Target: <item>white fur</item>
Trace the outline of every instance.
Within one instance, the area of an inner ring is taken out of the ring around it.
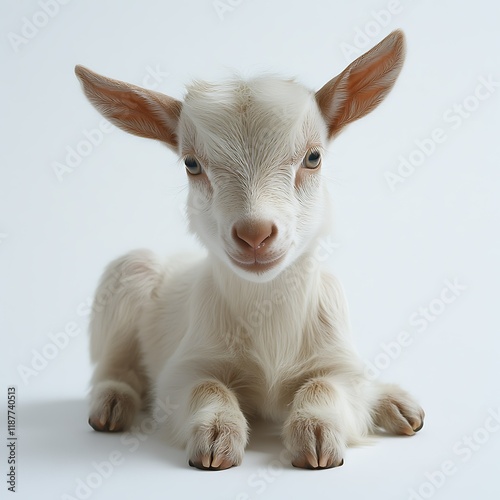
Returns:
[[[323,271],[315,256],[319,241],[329,229],[329,205],[320,172],[304,171],[303,158],[311,146],[321,151],[333,134],[325,120],[335,106],[347,101],[344,83],[340,94],[332,95],[327,111],[320,109],[314,93],[293,81],[264,77],[248,81],[236,80],[218,84],[194,83],[187,91],[175,132],[178,142],[169,144],[182,155],[194,155],[203,167],[203,177],[191,176],[188,204],[190,228],[206,247],[209,255],[199,262],[181,258],[162,265],[147,251],[133,251],[110,264],[98,288],[91,323],[91,348],[96,367],[92,391],[91,424],[100,430],[126,429],[142,404],[148,403],[151,394],[176,406],[166,426],[173,440],[188,449],[189,458],[198,468],[224,468],[241,463],[251,417],[262,417],[283,423],[283,439],[295,466],[319,468],[341,465],[346,445],[359,442],[379,427],[401,434],[413,434],[423,423],[423,411],[399,388],[368,380],[349,336],[346,301],[338,280]],[[264,259],[282,258],[267,272],[247,271],[232,260],[241,251],[232,231],[238,221],[272,221],[278,235],[265,247]],[[92,88],[92,100],[98,107],[100,88]],[[156,119],[162,119],[162,106],[152,105]],[[356,101],[347,115],[364,106]]]

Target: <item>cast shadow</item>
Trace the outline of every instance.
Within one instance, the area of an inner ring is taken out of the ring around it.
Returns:
[[[63,460],[71,460],[75,467],[107,459],[112,452],[118,451],[125,456],[136,455],[138,459],[142,456],[165,463],[170,469],[189,469],[185,451],[169,445],[162,432],[161,426],[156,425],[147,414],[140,414],[129,433],[116,433],[96,432],[87,424],[88,404],[86,400],[52,400],[27,403],[18,407],[17,433],[30,460],[57,463]],[[272,461],[278,460],[284,467],[288,466],[280,436],[280,428],[268,422],[252,421],[251,426],[250,440],[246,450],[245,461],[249,460],[256,465],[267,465]]]
[[[30,460],[51,461],[55,463],[65,459],[71,460],[76,465],[105,460],[113,452],[119,451],[124,457],[136,454],[159,457],[172,468],[182,468],[186,460],[184,452],[170,446],[162,440],[158,426],[140,426],[147,416],[140,414],[130,433],[116,433],[96,432],[88,425],[88,403],[84,400],[51,400],[53,401],[33,402],[18,406],[17,434]]]

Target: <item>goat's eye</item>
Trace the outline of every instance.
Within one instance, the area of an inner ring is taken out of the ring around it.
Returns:
[[[311,169],[315,169],[319,167],[321,163],[321,156],[320,152],[314,149],[307,151],[303,161],[303,166],[306,168]]]
[[[201,166],[197,160],[193,157],[189,156],[184,159],[184,161],[185,167],[189,174],[194,175],[196,175],[201,174],[202,170]]]

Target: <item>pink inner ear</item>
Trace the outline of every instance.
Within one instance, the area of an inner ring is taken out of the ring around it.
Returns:
[[[139,136],[160,140],[177,149],[178,145],[176,130],[182,107],[182,103],[170,97],[160,93],[148,90],[126,83],[104,77],[85,68],[77,67],[75,71],[83,85],[85,93],[97,110],[116,125],[126,131]]]
[[[149,138],[160,140],[176,148],[178,147],[178,141],[176,133],[176,126],[180,115],[181,107],[179,102],[167,97],[157,96],[146,91],[139,92],[114,92],[112,99],[119,102],[110,111],[110,118],[114,119],[117,125],[136,135]]]
[[[139,106],[137,102],[129,98],[127,94],[121,93],[119,93],[120,95],[119,99],[126,109],[132,110],[136,110],[140,107]]]
[[[339,75],[330,81],[316,93],[316,99],[319,107],[327,123],[330,138],[337,134],[345,125],[362,117],[374,109],[385,97],[392,87],[401,69],[404,58],[404,36],[401,31],[396,31],[387,37],[371,50],[354,61]]]

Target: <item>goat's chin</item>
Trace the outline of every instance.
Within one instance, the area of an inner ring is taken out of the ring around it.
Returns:
[[[238,277],[250,282],[257,283],[264,283],[272,281],[274,279],[283,271],[284,267],[282,266],[277,266],[262,272],[256,271],[249,271],[245,270],[240,267],[234,265],[230,265],[232,270]]]
[[[239,277],[247,281],[258,283],[263,283],[272,281],[275,278],[285,269],[286,265],[287,255],[285,254],[275,260],[270,262],[261,264],[257,263],[250,264],[246,264],[239,262],[227,254],[227,263],[231,270]]]

